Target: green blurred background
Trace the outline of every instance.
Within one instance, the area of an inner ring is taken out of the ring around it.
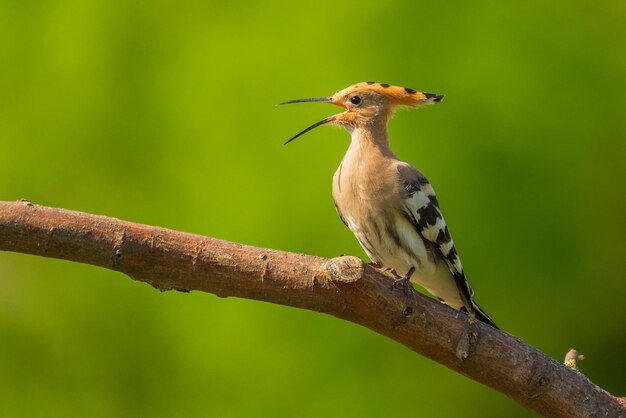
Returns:
[[[330,94],[358,81],[374,80],[447,95],[443,104],[397,115],[389,129],[396,154],[420,168],[433,182],[479,301],[501,327],[559,360],[573,346],[587,356],[581,370],[599,385],[616,394],[626,395],[624,237],[626,230],[626,6],[623,1],[433,2],[294,2],[54,1],[0,0],[0,200],[29,199],[38,204],[84,211],[266,247],[331,257],[343,253],[365,256],[354,238],[336,216],[331,197],[331,177],[349,143],[348,134],[336,128],[320,128],[287,147],[281,144],[304,127],[338,110],[322,103],[276,108],[281,100]],[[452,372],[367,329],[327,316],[258,302],[201,294],[161,293],[117,273],[90,266],[11,253],[0,253],[0,415],[8,417],[96,417],[409,416],[440,417],[533,416],[505,396]]]

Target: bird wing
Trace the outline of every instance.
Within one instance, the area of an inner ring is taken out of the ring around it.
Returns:
[[[440,256],[444,259],[458,286],[462,297],[465,301],[467,306],[472,306],[472,300],[473,292],[467,280],[458,254],[441,211],[433,188],[424,175],[411,165],[405,163],[398,165],[398,172],[402,186],[402,193],[404,201],[405,209],[415,227],[424,240],[431,245]]]
[[[414,167],[406,163],[400,163],[397,168],[402,187],[401,191],[406,211],[413,224],[425,242],[430,244],[446,263],[455,280],[466,309],[484,322],[498,328],[491,318],[479,307],[473,299],[474,293],[467,280],[458,254],[441,211],[433,188],[425,176]]]

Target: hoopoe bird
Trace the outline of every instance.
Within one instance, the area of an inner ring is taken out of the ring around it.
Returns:
[[[396,109],[403,106],[414,107],[441,102],[444,96],[381,83],[364,82],[353,85],[330,96],[286,101],[279,104],[307,102],[326,102],[345,108],[344,112],[326,118],[312,125],[288,140],[285,145],[320,125],[331,124],[345,128],[351,135],[351,143],[333,178],[333,196],[337,212],[344,223],[353,233],[376,267],[391,271],[395,278],[392,288],[402,288],[407,293],[411,282],[417,283],[443,302],[497,328],[495,324],[473,299],[473,291],[468,282],[455,246],[443,217],[434,189],[424,175],[413,166],[400,160],[390,148],[386,125]]]

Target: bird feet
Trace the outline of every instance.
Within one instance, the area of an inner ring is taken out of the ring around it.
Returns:
[[[409,296],[408,295],[410,283],[410,278],[409,278],[405,276],[404,277],[397,279],[395,279],[391,286],[391,290],[397,289],[401,289],[405,295]]]
[[[474,325],[477,321],[476,317],[474,312],[469,312],[467,321],[470,326]]]
[[[412,287],[410,283],[410,279],[416,268],[411,267],[404,277],[400,277],[402,278],[395,279],[391,286],[391,291],[397,288],[402,289],[403,292],[408,298],[409,290]]]

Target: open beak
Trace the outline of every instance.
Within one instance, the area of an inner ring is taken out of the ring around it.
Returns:
[[[330,116],[310,126],[288,140],[283,144],[285,145],[313,129],[317,127],[331,122],[335,120],[336,116]],[[307,102],[321,102],[332,103],[331,97],[319,97],[317,98],[309,98],[292,100],[279,103],[279,105]]]

